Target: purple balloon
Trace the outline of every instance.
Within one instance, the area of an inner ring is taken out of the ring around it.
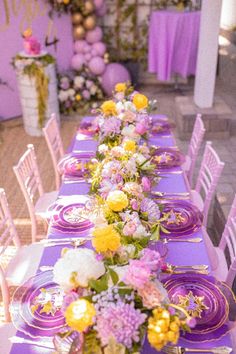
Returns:
[[[94,4],[96,8],[97,9],[101,8],[104,2],[104,0],[94,0]]]
[[[97,16],[101,17],[105,15],[107,11],[107,8],[106,3],[102,3],[104,4],[98,9],[97,10],[96,12]]]
[[[75,41],[74,45],[74,49],[76,53],[83,53],[85,47],[88,45],[86,41],[84,40],[79,40]]]
[[[106,50],[106,45],[102,42],[96,42],[98,43],[94,43],[92,46],[92,50],[94,49],[96,51],[97,55],[102,56],[105,54]]]
[[[111,95],[114,88],[117,83],[122,82],[131,81],[130,75],[128,71],[123,65],[116,63],[111,63],[106,66],[106,69],[102,76],[102,86],[107,95]]]
[[[71,64],[71,65],[74,70],[79,70],[77,71],[81,70],[82,67],[85,62],[85,58],[83,54],[76,54],[72,57]]]
[[[105,64],[103,59],[100,57],[93,57],[88,64],[88,66],[91,72],[92,73],[96,75],[100,75],[104,72],[105,68]]]
[[[95,27],[95,29],[88,31],[87,31],[86,35],[86,39],[88,43],[95,43],[101,41],[103,35],[102,30],[99,26]]]

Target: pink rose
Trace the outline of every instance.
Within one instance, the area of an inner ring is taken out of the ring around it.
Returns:
[[[132,199],[130,202],[130,204],[133,210],[138,211],[139,210],[139,206],[137,200],[136,199]]]
[[[142,187],[144,192],[150,192],[151,188],[151,182],[149,178],[144,176],[143,178],[142,176],[142,182],[141,180]]]
[[[136,125],[135,132],[138,134],[142,135],[146,133],[147,131],[147,126],[146,128],[145,124],[141,123],[137,123]]]
[[[123,229],[123,232],[125,236],[129,236],[133,235],[136,230],[136,226],[134,222],[130,221],[131,222],[126,223]]]
[[[163,301],[167,298],[167,294],[165,290],[160,287],[160,289],[158,288],[158,284],[156,284],[153,282],[147,282],[143,287],[138,289],[138,293],[141,297],[142,299],[143,305],[149,309],[160,306]]]

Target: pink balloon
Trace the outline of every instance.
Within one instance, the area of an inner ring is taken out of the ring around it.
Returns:
[[[87,42],[84,40],[79,40],[75,41],[74,45],[74,49],[76,53],[83,53],[85,46],[87,46]]]
[[[104,0],[94,0],[94,4],[96,8],[97,9],[101,8],[102,4],[103,6]]]
[[[107,95],[111,95],[114,88],[117,83],[122,82],[131,81],[130,75],[128,71],[123,65],[116,63],[111,63],[106,66],[106,69],[102,76],[102,86]]]
[[[99,26],[95,27],[95,29],[88,31],[87,31],[86,35],[86,39],[88,43],[95,43],[101,41],[103,35],[102,30]]]
[[[102,42],[96,42],[98,43],[94,43],[92,46],[92,51],[93,49],[96,50],[97,54],[97,55],[102,56],[105,54],[106,50],[106,45]]]
[[[91,51],[92,47],[91,45],[87,44],[84,46],[84,53],[89,53]]]
[[[82,67],[85,62],[85,59],[83,54],[76,54],[72,57],[71,64],[71,65],[74,70],[78,70],[79,71]]]
[[[96,50],[94,49],[91,50],[91,55],[95,57],[96,56],[98,56],[98,54]]]
[[[104,72],[105,68],[105,64],[103,59],[100,57],[95,57],[91,59],[88,65],[89,68],[91,72],[92,73],[96,75],[100,75]]]
[[[90,61],[92,57],[91,53],[86,53],[84,56],[86,61]]]

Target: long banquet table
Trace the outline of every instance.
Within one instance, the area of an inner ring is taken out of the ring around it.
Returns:
[[[199,243],[177,242],[172,242],[168,243],[168,250],[167,261],[172,264],[177,265],[188,265],[203,264],[210,265],[204,241]],[[158,185],[154,189],[161,192],[179,193],[188,191],[187,184],[184,175],[179,170],[179,173],[161,173],[167,178],[162,178]],[[64,181],[61,186],[59,193],[59,198],[67,196],[76,196],[78,203],[80,196],[88,194],[89,188],[89,183],[74,180],[72,182]],[[23,344],[13,344],[10,350],[10,354],[51,354],[56,352],[51,349],[35,345]],[[226,345],[231,347],[230,335],[228,334],[216,341],[197,343],[188,342],[182,339],[179,341],[179,345],[186,348],[209,348]],[[81,140],[81,135],[77,133],[70,147],[71,152],[86,151],[95,151],[98,142],[91,140]],[[60,256],[63,246],[56,246],[44,249],[39,266],[50,265],[54,265],[57,260]],[[163,147],[170,147],[177,146],[173,135],[151,138],[151,143]],[[157,353],[155,349],[151,348],[146,340],[141,354],[152,354]],[[16,335],[25,339],[32,340],[29,336],[17,330]],[[51,232],[49,228],[48,238],[51,239],[61,237],[54,232]],[[167,118],[163,115],[153,115],[153,120],[157,119],[166,120]],[[202,233],[200,229],[194,236],[202,238]],[[93,117],[85,117],[83,121],[90,121]],[[90,243],[86,243],[85,247],[92,247]],[[36,345],[38,340],[33,339]],[[74,236],[70,233],[70,237]],[[8,354],[6,352],[0,354]]]

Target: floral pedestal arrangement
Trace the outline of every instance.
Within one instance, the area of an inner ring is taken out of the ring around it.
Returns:
[[[40,54],[33,55],[29,55],[22,52],[15,56],[13,60],[13,65],[16,70],[18,84],[22,109],[25,132],[32,136],[42,136],[42,128],[50,117],[52,113],[55,113],[59,120],[59,110],[57,92],[57,81],[55,69],[55,59],[50,55],[45,52],[41,52]]]

